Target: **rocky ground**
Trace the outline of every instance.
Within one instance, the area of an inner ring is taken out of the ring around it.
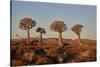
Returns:
[[[64,39],[63,40],[63,44],[64,46],[60,48],[57,45],[57,39],[55,38],[45,38],[44,40],[43,38],[43,43],[39,42],[38,39],[31,39],[31,43],[30,44],[26,44],[26,39],[12,39],[11,42],[11,66],[21,66],[25,65],[23,66],[30,65],[36,65],[51,64],[67,63],[85,62],[97,61],[96,60],[96,40],[82,39],[82,41],[83,45],[81,47],[79,44],[77,41],[78,40]]]

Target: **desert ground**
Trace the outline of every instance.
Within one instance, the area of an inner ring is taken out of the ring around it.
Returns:
[[[81,39],[83,45],[81,47],[79,44],[77,41],[78,40],[67,39],[63,39],[63,47],[59,48],[57,42],[58,44],[58,39],[56,38],[43,38],[43,42],[41,43],[38,38],[31,38],[30,44],[26,44],[26,39],[11,39],[11,66],[18,66],[33,65],[37,65],[52,64],[68,63],[86,62],[89,62],[96,61],[96,40],[85,39]]]

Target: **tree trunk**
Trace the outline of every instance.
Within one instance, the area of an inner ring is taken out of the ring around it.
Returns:
[[[27,44],[30,44],[30,34],[28,29],[27,31],[27,38],[28,36],[27,40]]]
[[[82,45],[82,44],[81,40],[80,35],[76,35],[78,36],[78,40],[81,47]]]
[[[58,42],[58,46],[61,47],[63,46],[62,39],[62,32],[59,32],[59,37]]]
[[[42,44],[42,33],[40,33],[40,41]]]

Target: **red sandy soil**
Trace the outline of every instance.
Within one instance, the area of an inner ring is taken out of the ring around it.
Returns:
[[[51,64],[67,63],[85,62],[97,61],[96,60],[96,40],[84,39],[82,39],[82,41],[83,45],[81,47],[79,44],[77,41],[78,40],[64,39],[63,40],[63,47],[60,47],[60,49],[57,45],[58,41],[56,38],[45,38],[43,39],[43,43],[39,42],[39,40],[35,38],[33,39],[31,39],[31,43],[30,44],[26,44],[26,39],[11,39],[11,66],[21,66],[25,65],[23,66],[32,65],[36,65]]]

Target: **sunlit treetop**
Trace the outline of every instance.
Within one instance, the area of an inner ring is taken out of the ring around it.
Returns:
[[[83,25],[79,24],[77,24],[75,25],[70,29],[78,35],[80,35],[81,31],[83,27]]]
[[[29,30],[30,29],[36,25],[36,21],[31,19],[32,18],[23,18],[20,22],[19,27],[24,30]]]
[[[54,21],[51,25],[51,27],[50,27],[52,31],[61,32],[63,32],[68,29],[67,28],[66,24],[64,24],[64,22],[59,20]]]

